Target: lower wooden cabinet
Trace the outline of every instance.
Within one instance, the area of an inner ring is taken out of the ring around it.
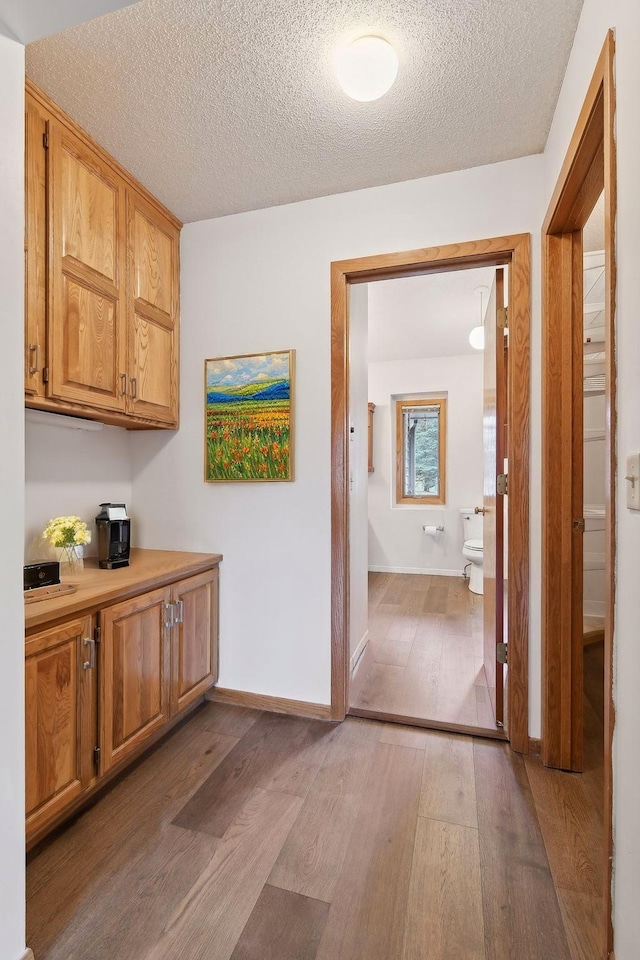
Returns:
[[[103,773],[135,751],[141,744],[166,724],[170,716],[169,686],[170,680],[170,638],[166,611],[169,606],[169,588],[154,591],[113,606],[101,612],[100,673],[100,713],[101,719],[100,772]]]
[[[26,641],[26,808],[27,841],[40,839],[50,827],[61,821],[66,810],[77,805],[84,795],[94,791],[109,774],[124,767],[217,681],[218,641],[218,566],[108,606],[91,616],[79,616],[53,628],[29,636]]]
[[[172,589],[172,605],[176,609],[175,624],[172,633],[172,714],[180,712],[207,690],[217,679],[218,595],[218,568],[175,584]]]
[[[92,617],[84,617],[32,636],[26,642],[25,678],[26,682],[26,796],[27,834],[34,833],[72,803],[90,786],[96,775],[94,763],[95,733],[95,649]]]

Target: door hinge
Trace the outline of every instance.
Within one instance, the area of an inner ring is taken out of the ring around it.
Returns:
[[[504,496],[508,494],[508,474],[498,474],[496,481],[496,491],[498,495]]]
[[[500,329],[508,329],[508,307],[504,307],[497,310],[497,327]]]
[[[497,663],[505,665],[508,661],[508,645],[503,642],[496,644],[496,657]]]
[[[100,643],[101,637],[101,629],[100,625],[96,624],[94,628],[94,640],[96,644]]]
[[[43,148],[48,150],[49,146],[49,134],[46,130],[43,134]]]
[[[585,533],[585,521],[583,517],[573,518],[572,523],[573,530],[578,532]]]
[[[99,746],[95,746],[93,752],[94,764],[97,770],[100,766],[100,760],[101,750]]]
[[[42,371],[42,379],[43,383],[47,383],[49,380],[49,371],[48,367],[44,367]]]
[[[172,629],[175,625],[175,607],[173,603],[165,603],[165,615],[164,626],[169,629]]]

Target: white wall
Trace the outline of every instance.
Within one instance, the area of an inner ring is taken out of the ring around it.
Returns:
[[[186,225],[182,234],[182,345],[181,430],[174,436],[137,436],[134,451],[134,502],[142,546],[223,551],[225,557],[221,570],[221,686],[324,703],[330,699],[330,267],[331,260],[522,232],[533,232],[533,318],[539,326],[539,231],[542,215],[542,157],[531,157],[485,167]],[[289,348],[297,349],[296,480],[293,484],[203,484],[203,358]],[[531,662],[539,664],[539,590],[532,598]],[[531,689],[532,736],[539,736],[539,689]],[[539,502],[533,503],[532,532],[540,528]],[[539,461],[539,430],[536,426],[535,458]]]
[[[132,520],[132,544],[136,545],[136,526],[132,498],[131,444],[136,440],[125,429],[105,426],[100,430],[88,432],[55,425],[56,417],[51,415],[51,426],[27,421],[25,431],[25,563],[48,557],[48,546],[41,535],[48,520],[58,515],[80,515],[88,524],[93,536],[92,543],[84,549],[85,556],[95,555],[97,547],[94,520],[99,511],[99,504],[106,501],[125,502]]]
[[[22,0],[0,0],[0,23],[4,24],[6,33],[25,44],[129,5],[138,0],[58,0],[54,3],[49,0],[30,0],[26,3]]]
[[[350,540],[350,659],[353,667],[366,645],[368,634],[368,573],[367,564],[368,542],[367,512],[368,482],[368,378],[367,355],[368,323],[368,284],[358,284],[351,287],[349,293],[350,340],[349,347],[350,364],[349,407],[350,436],[349,449],[350,484],[349,508]]]
[[[2,750],[0,764],[0,938],[3,959],[16,960],[24,951],[25,925],[24,856],[24,617],[20,550],[15,547],[22,542],[24,525],[23,448],[24,387],[23,376],[24,120],[24,47],[0,34],[0,348],[2,356],[2,377],[0,413],[1,487],[3,501],[2,522],[2,548],[0,552],[0,601],[2,612],[2,629],[0,636],[3,688],[0,700],[0,729],[2,733]]]
[[[463,533],[459,510],[481,504],[483,492],[483,355],[472,355],[369,363],[369,399],[377,404],[374,419],[375,471],[369,479],[369,569],[392,572],[439,573],[445,575],[461,575],[465,561],[462,557]],[[424,392],[447,398],[446,429],[446,504],[442,506],[395,505],[395,398],[403,395],[416,396]],[[444,525],[445,530],[434,538],[425,534],[421,528],[425,525]]]
[[[616,29],[616,57],[615,68],[617,95],[616,133],[618,170],[617,262],[618,268],[617,304],[618,424],[618,490],[616,627],[614,633],[616,722],[614,750],[614,821],[615,835],[614,916],[616,960],[636,960],[640,943],[640,912],[637,905],[640,882],[640,765],[638,761],[640,646],[637,637],[637,625],[640,620],[640,592],[638,588],[638,542],[640,538],[640,513],[627,511],[624,501],[626,454],[640,449],[640,330],[637,307],[637,259],[640,248],[640,124],[638,120],[638,92],[640,88],[640,3],[636,0],[585,0],[583,10],[544,157],[546,198],[550,197],[608,27]]]

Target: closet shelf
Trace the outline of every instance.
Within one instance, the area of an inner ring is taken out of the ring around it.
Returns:
[[[586,376],[584,379],[583,391],[585,396],[591,397],[604,395],[605,391],[605,374],[597,374],[595,375]]]

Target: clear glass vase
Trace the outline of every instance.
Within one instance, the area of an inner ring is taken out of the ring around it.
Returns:
[[[59,548],[60,574],[66,576],[77,576],[82,572],[84,565],[82,553],[82,548],[77,545],[70,545]]]

